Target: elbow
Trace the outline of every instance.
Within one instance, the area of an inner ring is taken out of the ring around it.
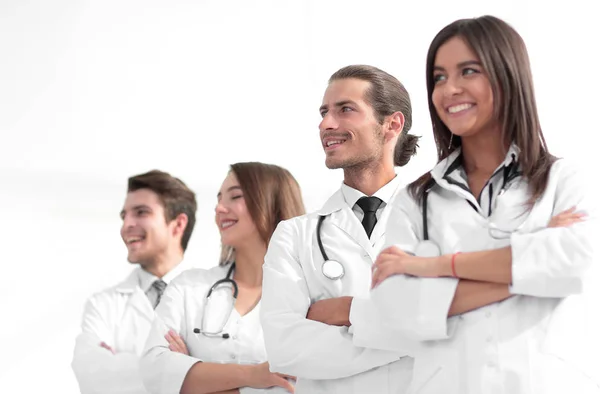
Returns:
[[[281,337],[272,331],[263,327],[265,335],[264,336],[265,347],[270,371],[292,375],[297,375],[298,369],[298,353],[293,351],[294,346],[290,346],[285,339],[281,339]]]
[[[550,247],[540,248],[533,242],[527,242],[535,239],[533,235],[513,237],[513,246],[512,283],[510,287],[510,293],[538,297],[560,298],[582,293],[585,286],[586,279],[594,266],[595,254],[594,242],[589,236],[581,232],[569,231],[556,232],[555,237],[548,240]]]
[[[412,342],[421,342],[433,340],[445,339],[447,338],[446,319],[444,318],[440,326],[440,322],[433,322],[428,316],[420,315],[411,317],[410,313],[406,313],[404,318],[399,318],[394,321],[390,319],[388,329],[392,330],[397,335]]]
[[[159,393],[161,387],[165,387],[162,381],[163,375],[162,377],[161,368],[156,364],[160,361],[157,359],[161,356],[154,348],[150,348],[143,353],[139,361],[139,370],[142,383],[149,393]]]
[[[449,309],[452,302],[458,281],[452,278],[416,278],[399,275],[388,278],[372,294],[381,316],[387,316],[383,321],[389,330],[406,339],[418,342],[448,338],[447,319]]]

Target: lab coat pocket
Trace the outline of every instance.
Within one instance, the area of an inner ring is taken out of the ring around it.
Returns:
[[[458,389],[459,373],[457,369],[457,358],[456,350],[446,347],[440,346],[440,342],[436,341],[430,344],[425,344],[423,350],[417,353],[414,360],[413,377],[407,393],[410,394],[460,394]]]
[[[408,389],[407,394],[439,393],[444,392],[442,385],[442,390],[432,388],[435,383],[434,379],[442,372],[443,367],[439,365],[431,364],[427,367],[420,368],[420,366],[415,361],[415,366],[413,374],[413,379]],[[441,386],[439,381],[435,387]]]

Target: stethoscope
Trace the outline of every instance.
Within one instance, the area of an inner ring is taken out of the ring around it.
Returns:
[[[412,254],[421,257],[436,257],[441,255],[441,249],[437,244],[429,239],[428,222],[427,208],[429,191],[436,185],[435,179],[431,179],[424,192],[422,203],[423,240],[420,241]],[[322,242],[321,235],[321,230],[322,224],[326,217],[325,215],[320,215],[317,225],[317,242],[324,261],[321,268],[323,276],[331,280],[336,280],[342,278],[345,273],[343,265],[338,261],[329,259]],[[512,181],[523,174],[517,170],[514,154],[513,161],[503,169],[503,184],[496,198],[496,200],[503,195]],[[511,231],[500,229],[491,222],[488,230],[491,237],[495,239],[504,239],[520,228]],[[500,232],[500,236],[494,235],[496,231]]]
[[[326,217],[325,215],[321,215],[318,220],[317,229],[317,242],[324,261],[322,265],[322,274],[327,278],[331,280],[335,280],[340,279],[344,276],[345,272],[343,265],[338,261],[334,260],[330,260],[323,246],[321,235],[321,227],[323,222]]]
[[[434,187],[436,183],[434,179],[431,179],[425,190],[423,197],[422,215],[423,233],[423,240],[418,243],[413,255],[421,257],[436,257],[441,255],[441,251],[438,245],[429,239],[427,209],[427,204],[429,191]],[[504,194],[513,180],[521,176],[522,174],[518,169],[515,161],[515,157],[513,154],[513,159],[511,163],[503,168],[503,181],[502,186],[496,198],[496,203],[498,198]],[[495,239],[504,239],[511,236],[510,235],[514,232],[518,231],[521,226],[514,230],[504,230],[497,227],[494,223],[490,223],[488,227],[488,231],[491,237]],[[502,235],[496,235],[496,231]]]
[[[235,304],[238,294],[238,287],[236,282],[232,278],[232,274],[234,270],[235,266],[235,262],[233,262],[227,273],[226,277],[215,282],[210,288],[206,296],[203,310],[202,315],[201,324],[202,330],[199,328],[194,328],[193,332],[197,334],[202,334],[209,337],[220,337],[224,339],[228,339],[231,335],[222,332],[224,326],[219,330],[215,332],[211,332],[204,329],[206,311],[208,307],[206,307],[210,300],[213,292],[218,286],[225,284],[231,284],[233,288],[233,297],[228,315],[229,316]]]

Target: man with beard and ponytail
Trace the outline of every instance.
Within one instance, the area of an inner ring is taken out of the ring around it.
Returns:
[[[355,311],[353,300],[368,297],[371,285],[371,268],[384,243],[384,231],[390,211],[389,203],[404,184],[395,173],[395,166],[404,166],[416,151],[418,138],[408,134],[412,123],[411,104],[408,92],[394,76],[372,66],[354,65],[340,69],[331,76],[321,104],[320,140],[326,156],[325,165],[331,169],[343,168],[344,179],[340,189],[316,212],[281,222],[271,239],[263,268],[263,291],[261,315],[267,353],[271,371],[297,376],[296,393],[401,393],[410,382],[413,359],[397,352],[361,348],[353,344],[352,332],[355,326],[369,324],[368,310]]]
[[[146,393],[139,371],[139,359],[153,320],[156,308],[167,285],[185,268],[182,261],[194,227],[197,207],[195,195],[182,181],[162,171],[155,170],[129,178],[126,200],[120,214],[122,221],[121,236],[127,248],[129,262],[138,265],[122,283],[95,294],[87,302],[83,316],[81,334],[77,337],[72,365],[82,393],[110,393],[137,394]]]

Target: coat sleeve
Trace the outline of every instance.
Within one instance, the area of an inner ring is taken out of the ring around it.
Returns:
[[[156,310],[155,316],[140,362],[142,379],[149,392],[159,394],[174,394],[179,393],[189,370],[199,359],[170,350],[168,342],[164,336],[171,329],[183,336],[185,312],[183,291],[178,283],[182,276],[172,281],[166,289]]]
[[[82,331],[77,338],[73,356],[72,367],[79,384],[81,394],[139,394],[146,393],[139,372],[139,356],[132,353],[121,353],[113,354],[108,350],[101,347],[99,343],[104,342],[113,348],[113,332],[110,326],[108,312],[111,306],[108,300],[100,294],[92,297],[87,301],[82,320]]]
[[[261,323],[263,327],[267,353],[271,371],[292,375],[302,379],[337,379],[355,375],[398,360],[402,356],[396,352],[362,348],[354,345],[346,327],[331,326],[320,322],[309,320],[305,317],[312,302],[297,250],[299,234],[293,219],[279,224],[271,239],[263,267],[263,292],[261,304]]]
[[[512,260],[512,284],[510,288],[511,293],[541,297],[564,297],[582,292],[584,276],[592,264],[595,257],[594,243],[598,242],[598,228],[594,196],[586,190],[591,181],[586,179],[576,167],[560,159],[553,165],[545,193],[554,193],[552,216],[573,207],[588,214],[588,218],[583,222],[560,228],[544,228],[536,232],[523,234],[515,233],[511,236]]]
[[[352,324],[356,326],[354,343],[372,347],[382,347],[388,342],[388,349],[404,349],[410,352],[414,351],[422,341],[446,339],[451,336],[456,323],[454,319],[448,319],[447,316],[458,282],[455,278],[422,278],[403,275],[395,275],[388,278],[372,291],[368,299],[354,300],[351,313],[354,318]],[[388,220],[386,232],[386,246],[394,245],[407,252],[414,252],[417,244],[421,239],[422,230],[421,226],[422,218],[421,209],[407,191],[403,189],[391,203],[392,211]],[[369,321],[375,317],[379,316],[380,327],[373,327]]]

